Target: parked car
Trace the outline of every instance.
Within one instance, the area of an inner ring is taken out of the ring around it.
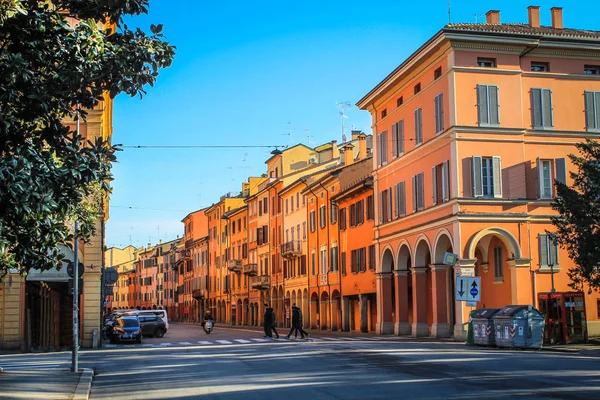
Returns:
[[[160,309],[156,309],[158,310],[133,310],[127,311],[125,315],[134,315],[140,317],[138,316],[145,315],[156,315],[160,317],[163,321],[165,325],[166,330],[170,329],[169,328],[169,325],[167,312],[168,311]]]
[[[116,319],[109,337],[111,343],[127,342],[131,342],[142,343],[142,333],[141,326],[140,322],[137,317],[133,316],[121,316]]]
[[[147,315],[140,314],[137,317],[141,326],[141,331],[143,336],[152,337],[162,338],[167,331],[167,327],[166,327],[164,322],[160,316],[151,314]]]

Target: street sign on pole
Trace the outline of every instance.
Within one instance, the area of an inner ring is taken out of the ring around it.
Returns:
[[[480,277],[470,277],[458,276],[456,279],[455,296],[457,301],[473,301],[477,302],[480,301]]]
[[[105,285],[111,285],[117,282],[118,278],[118,274],[117,270],[113,267],[112,267],[104,269],[103,275],[103,279]]]
[[[443,264],[451,266],[453,266],[456,264],[458,257],[458,256],[459,255],[447,252],[446,252],[443,259]]]

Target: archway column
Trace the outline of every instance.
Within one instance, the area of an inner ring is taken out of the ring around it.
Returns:
[[[351,331],[350,330],[350,301],[348,297],[344,296],[342,299],[342,326],[341,330],[345,332]]]
[[[413,313],[412,336],[418,337],[421,336],[429,336],[429,327],[427,321],[427,293],[426,274],[427,270],[426,267],[416,267],[411,269],[412,276],[413,298]]]
[[[330,308],[329,304],[330,304],[329,298],[326,300],[322,300],[320,306],[320,325],[319,329],[322,330],[327,330],[330,326]]]
[[[411,329],[408,318],[409,317],[408,300],[408,270],[397,270],[394,272],[395,286],[395,314],[397,319],[394,328],[394,333],[397,335],[410,335]]]
[[[519,258],[511,259],[506,261],[509,267],[511,274],[511,292],[512,304],[531,304],[533,296],[532,289],[531,274],[530,270],[531,264],[531,259]]]
[[[360,317],[360,332],[363,333],[368,333],[368,295],[362,294],[359,295]]]
[[[432,281],[432,302],[433,320],[431,332],[431,337],[442,338],[446,338],[450,336],[450,327],[448,322],[447,277],[448,266],[443,264],[431,264],[430,266]]]
[[[310,303],[310,317],[309,328],[313,329],[318,329],[317,307],[318,300],[311,300]],[[319,310],[320,313],[323,310]]]
[[[392,310],[393,306],[389,300],[392,296],[392,272],[382,272],[377,274],[377,314],[378,320],[376,326],[377,334],[387,334],[394,333],[394,326],[392,320]],[[361,317],[362,315],[362,302],[361,304]],[[361,328],[362,326],[362,317],[361,319]]]
[[[330,327],[331,331],[335,331],[339,330],[339,316],[340,304],[340,300],[339,298],[333,299],[333,297],[330,301],[331,314]]]

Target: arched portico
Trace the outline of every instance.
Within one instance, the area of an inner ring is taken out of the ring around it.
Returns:
[[[410,335],[411,331],[412,315],[412,282],[410,269],[412,265],[410,248],[408,242],[402,241],[399,249],[396,268],[394,272],[395,294],[395,309],[396,319],[393,332],[397,335]]]
[[[444,264],[444,257],[446,253],[453,253],[452,239],[450,233],[447,229],[441,229],[436,235],[434,242],[433,254],[434,263],[430,264],[431,290],[431,309],[432,315],[431,336],[436,337],[449,337],[454,323],[454,303],[453,299],[454,287],[454,268]]]
[[[379,334],[386,334],[394,332],[394,323],[392,314],[395,301],[394,284],[392,278],[392,272],[395,266],[393,251],[390,246],[386,246],[383,251],[380,266],[380,270],[377,274],[377,322],[376,329]],[[361,331],[363,331],[363,312],[365,315],[365,321],[367,310],[366,298],[361,298],[360,311],[361,309]]]
[[[430,279],[428,279],[429,269],[429,265],[431,262],[431,247],[429,241],[426,236],[422,235],[417,240],[415,244],[414,257],[414,265],[411,270],[412,274],[413,313],[412,336],[429,336],[429,329],[431,313],[431,299],[426,295],[430,289]]]

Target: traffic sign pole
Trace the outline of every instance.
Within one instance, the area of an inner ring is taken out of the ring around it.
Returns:
[[[75,221],[74,228],[74,265],[78,267],[73,267],[73,338],[72,361],[71,372],[79,372],[78,363],[79,330],[79,269],[78,250],[79,246],[78,239],[78,223]]]

